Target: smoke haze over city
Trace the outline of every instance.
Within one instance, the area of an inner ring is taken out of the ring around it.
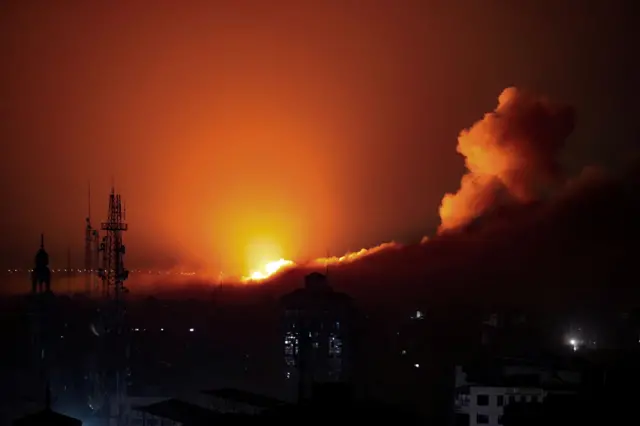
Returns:
[[[0,132],[4,147],[0,193],[7,206],[1,230],[4,240],[0,261],[5,268],[28,268],[41,231],[45,233],[53,267],[66,268],[70,249],[72,265],[82,263],[82,237],[89,181],[92,189],[92,218],[95,224],[106,219],[106,196],[113,182],[127,203],[129,268],[202,272],[207,278],[248,275],[281,258],[314,268],[328,263],[312,259],[335,257],[395,240],[407,249],[391,243],[389,259],[376,265],[376,274],[405,275],[408,282],[424,282],[426,271],[412,273],[400,260],[419,250],[424,270],[437,269],[421,237],[464,239],[446,232],[476,234],[489,226],[493,242],[508,224],[559,217],[596,193],[598,207],[622,191],[617,184],[636,152],[633,116],[638,108],[630,94],[639,89],[625,58],[630,57],[630,17],[619,4],[582,6],[580,14],[561,4],[550,14],[542,2],[527,7],[406,1],[401,8],[381,1],[363,11],[356,2],[329,2],[312,6],[286,2],[274,9],[253,1],[248,9],[231,2],[190,2],[187,7],[159,1],[151,11],[142,5],[103,6],[77,3],[73,8],[7,3],[2,6],[0,52],[12,65],[2,70],[3,117]],[[603,216],[572,234],[553,237],[563,242],[607,225],[607,221],[625,216],[603,208]],[[465,253],[447,254],[448,262],[460,262]],[[576,51],[576,43],[591,47]]]
[[[179,425],[376,423],[464,426],[509,426],[629,423],[640,378],[640,290],[636,255],[640,232],[640,150],[636,120],[640,113],[636,7],[631,1],[327,0],[63,1],[0,0],[0,198],[3,204],[0,226],[0,332],[8,350],[0,352],[0,424],[134,425]]]

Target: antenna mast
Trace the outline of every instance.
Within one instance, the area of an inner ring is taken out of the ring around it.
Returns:
[[[85,231],[85,245],[84,262],[85,284],[85,294],[91,297],[94,285],[94,271],[97,266],[97,259],[94,253],[97,253],[97,231],[93,229],[91,222],[91,186],[89,181],[88,188],[88,198],[87,213]]]
[[[127,231],[128,227],[124,220],[124,211],[121,196],[112,189],[109,199],[108,220],[100,225],[104,234],[100,246],[103,256],[103,263],[99,273],[102,280],[102,293],[104,305],[103,320],[105,329],[103,359],[103,367],[104,381],[106,385],[106,395],[104,407],[109,424],[118,426],[127,424],[126,419],[127,410],[126,403],[128,368],[128,331],[126,327],[124,296],[128,291],[124,284],[129,275],[124,266],[125,247],[123,243],[123,233]]]

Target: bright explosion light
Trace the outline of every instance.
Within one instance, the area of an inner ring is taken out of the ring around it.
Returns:
[[[256,271],[252,272],[248,278],[245,278],[245,280],[252,280],[254,281],[263,280],[273,275],[277,272],[283,268],[294,265],[293,261],[282,259],[282,258],[276,261],[269,262],[265,265],[261,271]]]

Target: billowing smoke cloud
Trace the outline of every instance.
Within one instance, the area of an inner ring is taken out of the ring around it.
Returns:
[[[445,194],[440,207],[441,224],[439,232],[461,227],[487,212],[499,203],[525,203],[539,199],[544,193],[562,181],[561,169],[557,161],[558,155],[574,128],[574,110],[569,106],[555,103],[513,87],[504,90],[499,97],[497,108],[467,130],[462,131],[458,139],[457,151],[465,157],[465,164],[468,171],[462,178],[460,189],[454,194]]]

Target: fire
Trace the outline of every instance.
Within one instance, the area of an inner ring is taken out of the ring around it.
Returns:
[[[334,257],[320,258],[315,260],[315,263],[326,264],[332,265],[333,264],[339,264],[350,263],[356,260],[381,251],[400,246],[394,242],[387,242],[374,247],[367,249],[364,248],[358,251],[354,252],[350,252],[342,256],[338,257]]]
[[[269,262],[263,266],[261,270],[253,271],[248,277],[244,277],[242,281],[261,281],[266,279],[274,275],[278,272],[288,267],[295,265],[293,261],[281,258],[280,260]]]
[[[318,258],[308,263],[314,265],[325,265],[346,264],[378,252],[389,249],[401,247],[396,242],[389,242],[367,249],[362,249],[358,251],[348,253],[339,257],[332,257]],[[295,262],[281,258],[281,259],[267,263],[259,270],[253,272],[248,276],[243,278],[243,282],[258,282],[263,281],[279,273],[288,268],[297,266]]]
[[[441,222],[438,233],[462,228],[484,214],[491,212],[492,208],[508,203],[525,203],[539,199],[564,180],[558,157],[575,125],[573,109],[567,105],[553,102],[526,91],[512,87],[506,89],[500,94],[496,108],[470,127],[459,134],[457,150],[465,159],[466,172],[462,178],[457,192],[444,195],[439,210]],[[319,258],[304,264],[314,266],[346,264],[381,251],[401,247],[393,241],[371,248],[348,253],[339,257]],[[281,259],[267,264],[260,270],[253,273],[243,281],[261,281],[271,277],[286,268],[297,266],[292,261]],[[264,260],[263,254],[268,253],[267,259],[280,257],[279,247],[259,246],[259,259],[252,259],[251,264],[261,264]],[[420,244],[427,244],[429,239],[425,236]]]

